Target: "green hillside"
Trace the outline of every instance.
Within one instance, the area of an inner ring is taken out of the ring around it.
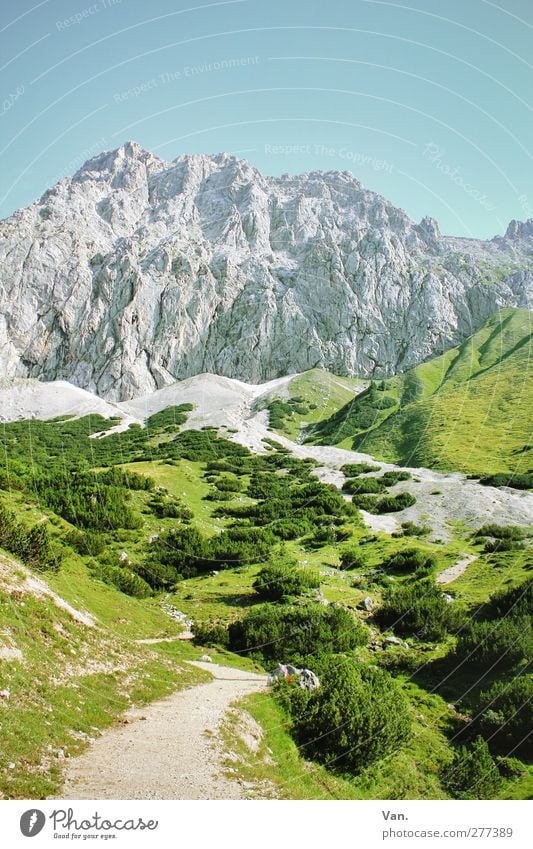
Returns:
[[[336,413],[353,399],[355,394],[361,391],[368,381],[333,374],[321,369],[315,368],[299,375],[290,381],[283,395],[275,395],[265,401],[260,401],[260,407],[268,409],[271,428],[284,435],[295,438],[303,427],[315,424]]]
[[[260,455],[220,435],[214,427],[183,431],[189,407],[181,405],[102,439],[89,438],[114,424],[97,416],[44,422],[36,420],[5,423],[0,433],[0,790],[1,798],[41,798],[59,793],[66,759],[77,755],[127,710],[207,679],[207,674],[186,662],[208,652],[214,661],[242,669],[272,669],[280,661],[313,670],[321,680],[317,691],[304,691],[294,679],[246,700],[244,706],[262,727],[261,758],[241,750],[228,714],[228,748],[235,756],[230,768],[259,788],[266,780],[281,798],[463,798],[465,793],[482,798],[530,798],[533,779],[532,750],[523,728],[530,727],[533,684],[529,664],[533,648],[531,536],[527,529],[489,524],[476,533],[455,525],[450,540],[432,539],[426,527],[405,521],[393,534],[367,531],[356,505],[376,493],[386,503],[396,477],[365,478],[362,465],[345,467],[354,501],[314,475],[317,460],[298,458],[274,440],[267,439]],[[299,404],[338,405],[343,393],[354,394],[355,383],[315,371],[296,379]],[[401,382],[397,379],[367,389],[350,411],[361,417],[393,415]],[[466,556],[471,565],[451,585],[438,579]],[[180,640],[183,618],[192,619],[193,641]],[[428,390],[432,372],[428,363],[421,389]]]
[[[308,441],[329,444],[334,443],[372,454],[378,458],[406,465],[458,470],[477,475],[501,473],[523,474],[533,471],[531,448],[531,422],[533,418],[533,378],[529,362],[531,354],[531,314],[525,309],[506,309],[492,316],[481,329],[461,345],[403,374],[383,382],[375,383],[333,416],[308,431]]]

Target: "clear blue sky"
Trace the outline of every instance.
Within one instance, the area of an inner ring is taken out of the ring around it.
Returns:
[[[208,3],[191,0],[20,0],[1,4],[0,33],[3,102],[0,111],[0,217],[36,199],[51,184],[100,150],[114,148],[131,138],[168,160],[184,152],[231,152],[248,159],[267,175],[315,170],[351,170],[369,188],[381,193],[418,220],[426,214],[437,218],[444,233],[488,237],[503,231],[510,219],[533,217],[533,50],[533,2],[529,0],[390,0],[242,0]]]

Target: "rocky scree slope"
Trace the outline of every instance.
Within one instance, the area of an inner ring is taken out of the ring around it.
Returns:
[[[0,371],[4,376],[68,381],[112,401],[129,399],[201,372],[210,372],[256,383],[318,366],[338,373],[381,376],[402,371],[466,338],[500,306],[528,306],[532,288],[533,222],[511,222],[505,236],[486,241],[441,237],[436,222],[426,217],[419,225],[376,193],[368,191],[348,172],[313,172],[297,176],[265,177],[248,163],[228,155],[183,155],[167,163],[132,142],[91,159],[72,177],[61,180],[37,202],[0,223]]]

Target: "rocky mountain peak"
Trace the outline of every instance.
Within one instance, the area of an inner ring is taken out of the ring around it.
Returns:
[[[513,240],[518,239],[527,239],[533,237],[533,217],[523,222],[512,219],[508,226],[505,234],[505,238]]]
[[[65,379],[111,400],[124,400],[205,371],[256,383],[317,366],[348,374],[387,375],[417,363],[466,337],[501,305],[528,305],[531,293],[532,222],[512,222],[505,237],[487,242],[441,236],[437,223],[429,217],[417,224],[383,197],[365,189],[350,172],[310,172],[302,175],[264,176],[252,164],[228,154],[184,154],[168,162],[131,141],[116,149],[91,158],[74,176],[60,181],[31,206],[0,222],[0,369],[8,376]]]

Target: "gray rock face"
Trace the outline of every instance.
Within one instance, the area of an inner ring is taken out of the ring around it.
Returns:
[[[110,400],[125,400],[204,371],[255,383],[318,366],[342,373],[383,376],[409,367],[470,335],[498,306],[529,305],[532,285],[533,222],[512,222],[505,235],[486,242],[441,236],[436,222],[427,217],[418,225],[380,196],[368,191],[348,172],[314,172],[298,176],[265,177],[249,164],[228,155],[182,155],[172,162],[163,161],[133,143],[91,159],[71,178],[62,180],[34,204],[0,223],[0,371],[4,376],[64,379]]]

